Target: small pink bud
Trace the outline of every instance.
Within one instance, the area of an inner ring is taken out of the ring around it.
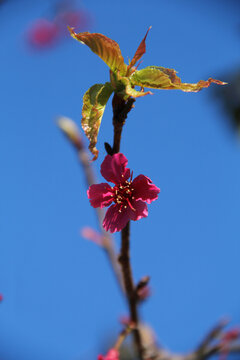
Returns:
[[[130,320],[129,316],[125,315],[121,315],[123,316],[120,316],[119,321],[122,325],[128,326],[130,324]]]
[[[60,116],[57,121],[57,124],[64,134],[72,143],[78,150],[82,150],[84,145],[83,144],[82,140],[81,135],[77,126],[74,121],[69,118],[64,116]]]
[[[142,301],[147,299],[151,294],[151,289],[150,287],[146,285],[146,286],[143,287],[138,290],[137,292],[139,299],[140,300]]]
[[[119,354],[117,350],[115,349],[110,349],[107,354],[106,356],[100,355],[98,356],[98,360],[119,360]]]
[[[0,302],[3,301],[3,296],[4,295],[0,294]]]
[[[222,342],[227,343],[231,342],[238,339],[240,336],[240,328],[234,328],[232,329],[231,329],[224,334],[223,334],[222,338]]]
[[[93,228],[89,227],[84,227],[83,229],[82,227],[81,233],[82,237],[86,238],[86,239],[91,241],[100,246],[103,246],[103,239],[102,235],[94,230]]]

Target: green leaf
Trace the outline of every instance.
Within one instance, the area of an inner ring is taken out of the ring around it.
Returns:
[[[125,99],[129,98],[130,96],[134,98],[142,97],[152,93],[150,91],[146,92],[142,91],[138,91],[132,87],[132,86],[128,78],[126,77],[122,77],[122,78],[118,80],[116,92],[120,95]]]
[[[108,82],[104,84],[96,84],[91,87],[84,95],[83,99],[82,118],[82,127],[84,131],[90,142],[89,146],[89,150],[91,151],[94,156],[93,160],[96,160],[98,156],[98,151],[96,148],[97,138],[102,118],[105,108],[107,102],[113,91],[112,85]]]
[[[118,44],[113,40],[109,38],[102,34],[96,33],[83,32],[78,34],[73,31],[73,29],[69,28],[72,37],[77,40],[86,45],[105,62],[112,71],[119,71],[121,75],[125,75],[127,70],[127,66],[125,63]]]
[[[176,74],[176,70],[172,69],[165,68],[163,67],[150,66],[135,72],[130,76],[130,81],[133,86],[139,85],[138,86],[151,88],[156,89],[177,89],[181,90],[185,92],[197,92],[204,88],[209,87],[211,83],[215,83],[221,85],[225,85],[226,83],[215,79],[209,78],[207,81],[201,80],[197,83],[193,84],[186,83],[182,83],[180,78]]]

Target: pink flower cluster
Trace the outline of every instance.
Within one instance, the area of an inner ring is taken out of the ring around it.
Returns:
[[[132,180],[132,173],[130,173],[130,169],[126,167],[128,162],[127,158],[121,153],[117,153],[112,156],[108,155],[105,158],[101,166],[101,174],[106,180],[113,183],[113,187],[106,183],[97,184],[91,185],[87,192],[91,205],[95,208],[101,207],[102,208],[111,205],[107,211],[103,223],[104,229],[113,233],[122,230],[130,219],[135,221],[148,216],[148,210],[147,205],[158,198],[158,196],[160,189],[154,185],[148,177],[141,175]]]
[[[57,12],[54,18],[50,20],[46,18],[40,18],[35,21],[30,27],[27,32],[27,40],[29,44],[36,49],[44,49],[50,47],[56,43],[59,39],[63,37],[67,30],[67,25],[72,27],[76,27],[84,29],[89,25],[90,19],[89,14],[85,13],[84,11],[80,10],[68,9],[70,10],[66,10]]]
[[[98,356],[98,360],[119,360],[119,354],[117,350],[115,349],[110,349],[107,354],[106,356],[100,355]]]

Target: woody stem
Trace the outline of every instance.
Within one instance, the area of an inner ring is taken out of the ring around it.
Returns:
[[[113,111],[113,115],[114,137],[112,150],[112,154],[118,153],[120,150],[120,145],[123,126],[127,117],[128,114],[133,107],[134,105],[135,99],[131,98],[127,100],[125,100],[116,94],[114,94],[112,102]]]
[[[135,284],[134,284],[131,265],[130,258],[130,220],[121,233],[121,247],[119,259],[122,269],[123,276],[123,280],[125,287],[128,303],[130,315],[130,321],[134,323],[136,327],[133,331],[134,338],[135,342],[140,358],[143,359],[143,351],[144,351],[139,330],[137,327],[139,320],[137,305],[137,300]]]
[[[140,331],[137,327],[139,320],[137,304],[136,288],[133,280],[131,264],[130,259],[130,221],[121,232],[121,247],[119,259],[119,262],[121,266],[123,277],[123,281],[126,293],[130,315],[130,320],[134,323],[136,328],[133,330],[134,340],[138,351],[139,357],[142,360],[143,358],[143,348]],[[109,145],[106,149],[110,155],[120,152],[120,147],[122,131],[126,119],[128,114],[134,105],[135,99],[131,98],[125,100],[116,94],[114,94],[112,102],[113,112],[113,117],[114,135],[113,146],[111,150]]]

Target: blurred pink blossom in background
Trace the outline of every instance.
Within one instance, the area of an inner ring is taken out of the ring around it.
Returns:
[[[36,49],[41,50],[50,48],[57,44],[57,42],[64,39],[67,32],[67,26],[71,27],[76,28],[80,31],[88,30],[91,25],[92,21],[90,14],[84,10],[80,9],[76,9],[72,6],[71,2],[66,2],[62,3],[60,2],[58,7],[55,7],[51,17],[41,17],[33,21],[29,26],[26,32],[25,37],[28,44],[32,49]]]

